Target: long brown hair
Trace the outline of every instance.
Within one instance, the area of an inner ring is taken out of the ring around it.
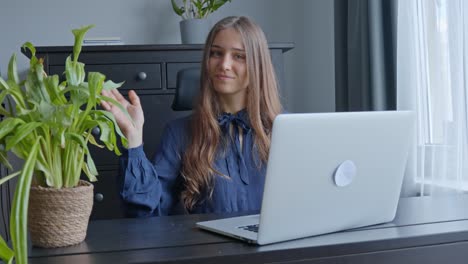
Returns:
[[[187,210],[191,210],[198,201],[207,193],[211,196],[213,188],[213,177],[217,173],[213,166],[216,155],[220,149],[222,133],[217,118],[222,111],[209,77],[208,66],[212,44],[218,32],[224,29],[233,28],[240,34],[244,44],[249,82],[247,89],[246,109],[253,132],[256,155],[263,163],[267,162],[269,150],[272,124],[274,119],[282,110],[278,92],[278,86],[265,35],[259,26],[247,17],[226,17],[214,25],[207,38],[204,50],[201,72],[201,89],[191,122],[191,140],[183,157],[181,173],[185,182],[185,187],[181,194],[181,198]]]

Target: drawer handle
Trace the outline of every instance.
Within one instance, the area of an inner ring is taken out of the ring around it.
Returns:
[[[91,131],[91,134],[95,137],[99,137],[101,133],[99,126],[94,127]]]
[[[138,75],[138,80],[144,81],[142,80],[145,80],[147,78],[147,74],[144,72],[139,72]]]
[[[102,202],[104,198],[103,194],[101,193],[96,193],[94,197],[95,201],[98,202]]]

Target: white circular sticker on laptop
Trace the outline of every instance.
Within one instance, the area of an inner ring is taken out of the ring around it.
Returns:
[[[343,187],[348,185],[352,183],[356,174],[356,166],[353,161],[349,160],[345,160],[347,161],[342,162],[337,168],[334,175],[334,180],[336,185],[340,187]]]

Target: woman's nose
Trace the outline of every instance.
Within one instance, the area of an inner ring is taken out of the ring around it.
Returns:
[[[225,55],[225,57],[224,55],[221,61],[221,66],[223,70],[230,70],[232,65],[232,61],[230,57],[230,56]]]

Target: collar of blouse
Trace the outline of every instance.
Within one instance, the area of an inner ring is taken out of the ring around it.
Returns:
[[[247,112],[245,109],[235,113],[223,113],[218,116],[218,122],[224,134],[231,134],[232,136],[227,138],[231,141],[227,149],[226,157],[228,164],[237,163],[241,180],[245,184],[249,184],[249,176],[245,161],[247,159],[251,159],[251,154],[247,146],[252,145],[252,135],[248,135],[252,132]],[[236,169],[230,168],[230,171]]]

